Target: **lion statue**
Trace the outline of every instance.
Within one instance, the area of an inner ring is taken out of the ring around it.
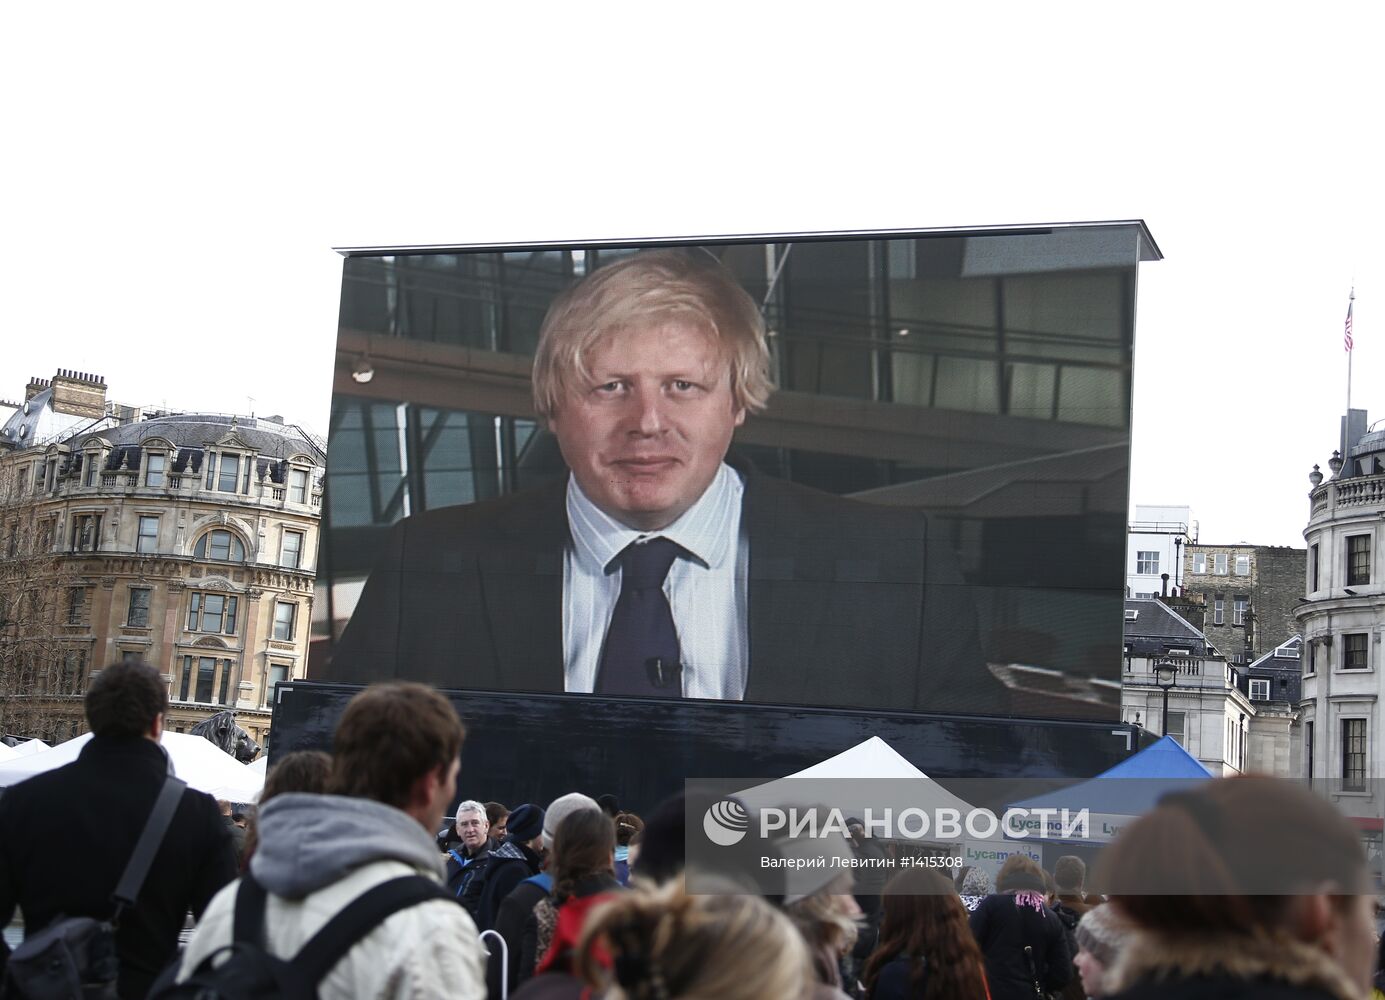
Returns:
[[[202,736],[223,751],[231,755],[241,763],[248,763],[255,759],[260,750],[259,745],[251,738],[247,732],[236,724],[234,713],[222,710],[189,730],[190,735]]]

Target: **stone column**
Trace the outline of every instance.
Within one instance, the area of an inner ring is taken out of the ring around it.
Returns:
[[[262,618],[262,598],[265,593],[262,589],[253,586],[246,589],[242,595],[245,605],[245,625],[242,656],[235,678],[235,708],[258,708],[254,698],[255,680],[259,675],[259,650],[262,644],[263,627]]]

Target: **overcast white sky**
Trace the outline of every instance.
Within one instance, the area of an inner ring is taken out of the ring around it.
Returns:
[[[1385,294],[1378,55],[1385,5],[1143,4],[976,4],[940,15],[921,4],[527,4],[8,4],[0,17],[6,175],[0,267],[5,295],[0,397],[19,398],[27,379],[63,367],[102,373],[119,401],[225,411],[278,413],[325,433],[342,260],[330,247],[1145,219],[1167,259],[1141,269],[1137,337],[1132,503],[1190,503],[1205,541],[1303,545],[1308,470],[1336,448],[1346,384],[1341,328],[1353,279],[1357,293],[1353,404],[1385,419]]]

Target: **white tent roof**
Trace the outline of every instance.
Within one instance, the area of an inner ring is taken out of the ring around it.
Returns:
[[[26,756],[46,751],[50,748],[48,744],[41,740],[37,739],[32,739],[19,744],[13,748],[19,756]]]
[[[10,760],[20,756],[16,750],[4,743],[0,743],[0,762]]]
[[[263,778],[267,774],[268,759],[267,754],[262,754],[245,767],[257,773]]]
[[[794,774],[739,792],[737,796],[748,808],[757,809],[772,806],[800,806],[823,805],[841,810],[844,817],[864,818],[867,810],[878,819],[889,808],[897,817],[905,808],[919,808],[931,813],[942,808],[956,809],[964,816],[972,806],[923,773],[879,737],[872,737],[858,745]]]
[[[263,787],[264,775],[252,771],[202,737],[165,731],[160,742],[172,760],[176,775],[195,789],[206,792],[217,798],[238,802],[252,802]],[[74,762],[92,736],[88,733],[47,750],[24,757],[0,762],[0,787],[9,787],[35,775]]]

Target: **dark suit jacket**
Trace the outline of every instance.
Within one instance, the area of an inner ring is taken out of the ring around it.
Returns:
[[[749,671],[745,700],[751,702],[950,712],[1003,713],[1004,691],[984,668],[970,589],[962,584],[954,555],[946,545],[930,538],[929,518],[919,510],[866,504],[751,472],[747,473],[742,515],[749,542]],[[439,508],[396,524],[332,659],[327,678],[354,684],[399,677],[448,687],[560,693],[565,688],[562,637],[564,551],[569,539],[564,482],[480,504]]]
[[[75,762],[8,788],[0,800],[0,925],[7,924],[17,904],[23,912],[27,934],[39,931],[59,915],[109,918],[113,911],[111,897],[162,785],[168,761],[158,746],[146,739],[92,738]],[[132,910],[123,914],[115,939],[120,963],[119,990],[121,997],[144,997],[158,972],[172,960],[188,910],[199,917],[213,895],[237,875],[230,837],[214,800],[207,794],[186,788]]]

